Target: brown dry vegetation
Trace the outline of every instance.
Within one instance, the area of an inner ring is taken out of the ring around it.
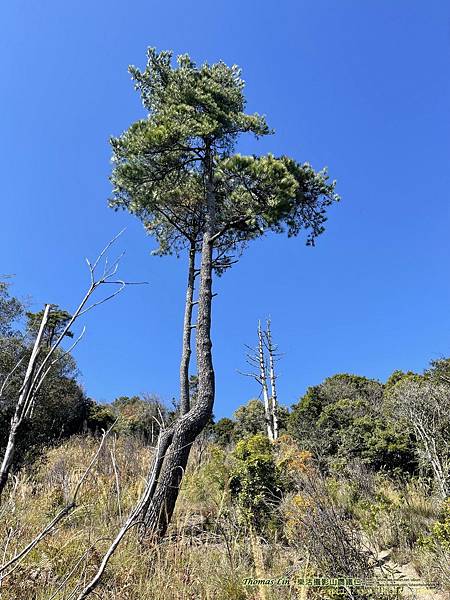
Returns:
[[[309,462],[307,453],[295,450],[295,445],[288,438],[279,444],[275,453],[277,464],[290,479],[291,489],[273,509],[268,527],[253,536],[229,492],[230,474],[233,468],[233,452],[208,444],[194,448],[169,536],[158,546],[139,540],[137,529],[130,531],[111,560],[97,596],[106,599],[187,599],[305,598],[327,598],[326,592],[314,593],[293,585],[264,588],[244,586],[243,579],[264,572],[264,577],[297,576],[350,572],[364,577],[379,572],[381,564],[385,576],[390,576],[405,564],[419,576],[437,580],[444,591],[449,589],[449,548],[445,543],[445,530],[437,535],[435,525],[442,516],[442,505],[418,481],[403,487],[354,467],[352,479],[319,477]],[[143,488],[152,451],[134,436],[123,436],[107,441],[81,490],[78,507],[5,578],[0,589],[2,600],[69,600],[95,572],[104,552]],[[32,539],[70,498],[71,491],[98,447],[98,440],[93,437],[72,437],[60,446],[48,450],[41,458],[32,478],[24,469],[11,482],[1,513],[1,553],[4,563]],[[389,561],[376,561],[383,551],[389,551]],[[378,598],[368,595],[355,597]]]

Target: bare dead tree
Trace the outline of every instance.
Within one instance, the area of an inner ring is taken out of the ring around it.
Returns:
[[[251,347],[246,345],[247,352],[246,357],[246,362],[251,366],[253,370],[249,372],[243,372],[239,371],[240,374],[254,379],[260,387],[260,393],[263,397],[264,407],[264,415],[268,438],[273,442],[273,423],[271,415],[267,379],[267,366],[264,353],[263,336],[260,320],[258,323],[258,346],[257,350]]]
[[[450,427],[450,390],[448,385],[425,378],[408,378],[397,383],[392,392],[392,397],[394,408],[398,416],[406,420],[413,428],[420,447],[422,461],[431,468],[441,496],[445,499],[450,493],[450,441],[448,434]]]
[[[83,315],[97,306],[111,299],[117,295],[128,285],[135,282],[126,282],[116,277],[120,260],[123,254],[118,257],[112,264],[108,264],[108,258],[105,254],[123,232],[122,230],[104,248],[93,263],[86,259],[90,276],[90,283],[83,297],[72,315],[51,347],[44,350],[42,346],[42,339],[52,306],[47,304],[44,310],[41,322],[29,360],[12,419],[6,448],[0,469],[0,497],[6,485],[13,462],[18,436],[24,420],[31,415],[39,391],[52,367],[72,350],[83,337],[84,329],[81,334],[67,351],[59,351],[60,345],[74,323]],[[98,288],[109,284],[117,287],[111,294],[89,304],[91,298]],[[17,364],[12,371],[6,378],[1,390],[7,385],[10,374],[18,368]],[[99,264],[104,259],[102,272],[97,276]],[[39,360],[43,353],[43,358]]]
[[[50,309],[50,305],[48,303],[45,307],[42,319],[28,364],[16,406],[15,412],[12,418],[8,440],[0,471],[0,496],[6,484],[8,476],[13,459],[16,443],[17,432],[28,412],[33,399],[32,383],[35,372],[36,363],[40,349],[41,342],[47,321]],[[4,381],[7,382],[11,374],[16,370],[18,363]]]
[[[56,525],[72,512],[77,506],[77,499],[82,485],[88,476],[94,465],[102,449],[106,439],[116,424],[117,419],[106,432],[104,431],[101,441],[97,449],[88,466],[76,484],[70,500],[57,514],[38,534],[35,538],[13,557],[2,565],[0,567],[0,582],[14,571],[20,563],[36,546],[40,542],[55,529]]]
[[[258,352],[259,374],[259,384],[260,382],[263,397],[265,412],[265,416],[269,440],[272,441],[275,439],[274,423],[273,418],[273,413],[271,409],[271,405],[269,395],[267,381],[267,365],[264,350],[264,336],[261,325],[261,321],[258,321]]]
[[[257,331],[258,339],[258,346],[256,350],[249,346],[246,346],[248,352],[246,356],[246,362],[254,369],[250,372],[240,372],[241,374],[252,378],[257,382],[261,389],[261,394],[263,398],[265,415],[265,421],[269,440],[273,441],[277,439],[279,434],[278,413],[278,401],[277,397],[275,364],[278,357],[277,348],[274,344],[272,338],[270,320],[267,320],[266,329],[262,330],[261,321],[258,321],[258,327]],[[270,379],[271,393],[269,395],[268,380]],[[266,352],[268,355],[268,361],[266,357]]]
[[[270,408],[273,426],[273,439],[276,440],[279,434],[278,411],[278,399],[276,385],[277,376],[275,370],[275,364],[280,355],[277,353],[278,347],[273,343],[271,329],[271,321],[269,318],[266,323],[266,329],[263,338],[264,345],[269,356],[269,374],[271,386]]]

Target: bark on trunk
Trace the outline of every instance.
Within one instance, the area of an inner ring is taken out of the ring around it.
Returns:
[[[215,381],[212,357],[211,326],[213,238],[215,226],[215,198],[213,186],[212,152],[208,150],[205,165],[207,204],[206,224],[202,244],[198,306],[196,345],[198,380],[198,394],[196,404],[178,420],[174,427],[173,439],[164,461],[160,479],[150,505],[146,523],[150,534],[160,538],[165,534],[172,517],[191,447],[197,436],[204,428],[211,417],[215,392]]]
[[[190,411],[190,405],[189,366],[190,366],[191,350],[192,314],[194,305],[193,300],[195,281],[195,262],[196,254],[195,243],[191,243],[189,251],[188,276],[183,327],[182,354],[180,364],[180,410],[181,416]],[[157,450],[153,459],[150,471],[153,475],[153,483],[143,507],[142,511],[143,519],[146,524],[142,530],[144,534],[147,527],[154,517],[154,504],[157,500],[153,500],[160,479],[161,470],[165,459],[166,454],[172,443],[174,431],[174,427],[172,426],[164,432],[159,442]]]
[[[150,471],[153,475],[152,482],[152,486],[142,508],[142,518],[146,523],[150,521],[150,516],[154,512],[153,508],[153,500],[164,460],[167,452],[170,447],[173,438],[174,428],[172,427],[162,433],[159,439],[154,458],[153,458]],[[145,526],[143,529],[143,533],[145,533]]]
[[[195,277],[195,243],[192,243],[189,252],[188,281],[187,280],[186,298],[183,329],[183,333],[182,354],[180,366],[180,410],[182,415],[186,414],[190,409],[189,372],[189,367],[191,355],[191,342],[192,322],[193,300]]]

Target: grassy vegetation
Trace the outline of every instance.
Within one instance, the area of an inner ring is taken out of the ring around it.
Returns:
[[[353,465],[350,478],[343,474],[324,477],[317,472],[309,454],[298,447],[292,438],[284,436],[275,444],[262,448],[260,440],[246,444],[251,449],[222,448],[210,442],[197,443],[192,453],[174,520],[166,541],[156,546],[140,538],[137,529],[130,531],[110,562],[98,596],[105,599],[168,598],[180,599],[327,598],[326,593],[293,586],[244,586],[245,577],[266,577],[352,574],[367,577],[381,572],[390,577],[406,563],[420,577],[438,580],[443,592],[450,591],[450,512],[448,503],[439,501],[424,483],[417,479],[405,484],[368,471],[360,464]],[[2,600],[30,600],[69,599],[94,573],[110,541],[142,490],[153,450],[135,436],[123,435],[107,441],[80,492],[79,505],[3,581],[0,589]],[[50,448],[36,464],[21,471],[11,483],[1,513],[1,555],[7,560],[36,536],[71,496],[71,492],[99,445],[94,436],[74,436],[58,447]],[[232,491],[234,482],[252,473],[251,486],[266,466],[275,467],[273,486],[277,486],[278,496],[273,499],[273,490],[261,488],[258,498],[258,522],[249,517],[253,504]],[[384,560],[378,560],[383,551],[390,555]],[[378,598],[367,594],[355,598]],[[266,462],[257,454],[264,451]]]

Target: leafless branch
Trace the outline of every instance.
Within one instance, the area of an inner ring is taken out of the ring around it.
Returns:
[[[95,547],[98,542],[103,541],[109,540],[111,538],[106,538],[98,538],[81,556],[76,562],[75,564],[69,572],[65,574],[63,579],[57,588],[53,593],[47,600],[54,600],[58,593],[63,589],[70,578],[76,570],[80,564],[88,555]]]
[[[98,264],[105,254],[109,249],[115,242],[124,232],[126,228],[124,228],[115,236],[109,241],[100,253],[92,266],[92,273],[96,268]]]
[[[120,285],[120,286],[116,291],[104,298],[90,305],[79,312],[77,316],[81,316],[91,310],[95,307],[100,305],[113,298],[123,291],[126,285],[127,284],[123,281],[117,281],[116,284]],[[105,283],[107,282],[102,282]]]
[[[31,394],[27,409],[25,416],[32,416],[32,414],[36,396],[44,381],[51,369],[57,362],[61,361],[64,357],[69,355],[82,339],[84,335],[86,330],[85,326],[83,326],[82,332],[69,348],[54,359],[47,368],[42,374],[40,380],[36,384]]]
[[[6,387],[9,381],[12,376],[23,362],[25,358],[24,355],[23,357],[19,359],[19,360],[13,368],[7,375],[4,380],[0,389],[0,398],[1,398]]]
[[[42,336],[48,320],[51,305],[46,305],[43,316],[19,395],[14,414],[12,418],[9,436],[0,471],[0,495],[3,490],[7,480],[12,463],[15,450],[17,433],[25,417],[30,415],[33,408],[35,397],[51,367],[60,357],[53,359],[55,353],[77,319],[93,308],[111,299],[121,292],[128,284],[122,280],[112,280],[117,271],[121,255],[109,267],[106,253],[123,232],[122,230],[108,242],[93,263],[86,259],[90,274],[90,284],[78,306],[63,328],[60,334],[38,367],[37,360],[40,349]],[[100,286],[107,283],[120,286],[113,293],[98,301],[88,306],[89,299]],[[105,257],[105,264],[102,273],[97,280],[96,270],[103,257]],[[79,337],[72,348],[80,341]]]
[[[99,584],[109,561],[127,532],[139,523],[139,516],[151,497],[151,493],[154,485],[157,474],[157,461],[154,461],[152,471],[148,479],[144,490],[139,500],[128,516],[112,543],[104,555],[96,574],[78,595],[77,600],[83,600],[89,596]],[[157,445],[155,451],[157,456],[164,430],[160,430]]]
[[[110,450],[110,455],[114,473],[116,487],[117,497],[117,504],[120,522],[122,519],[121,498],[120,489],[119,476],[116,459],[116,439],[114,436],[113,442],[113,446]]]
[[[78,481],[74,489],[71,499],[43,529],[39,533],[33,540],[12,558],[0,567],[0,581],[11,574],[35,546],[51,532],[60,521],[76,508],[77,504],[77,497],[83,483],[89,474],[99,455],[108,436],[117,422],[117,419],[106,432],[104,432],[99,446],[85,471]],[[7,573],[4,572],[9,569]]]
[[[237,370],[238,374],[255,379],[260,385],[261,383],[261,381],[259,375],[255,373],[249,372],[250,373],[239,371],[241,370]]]

